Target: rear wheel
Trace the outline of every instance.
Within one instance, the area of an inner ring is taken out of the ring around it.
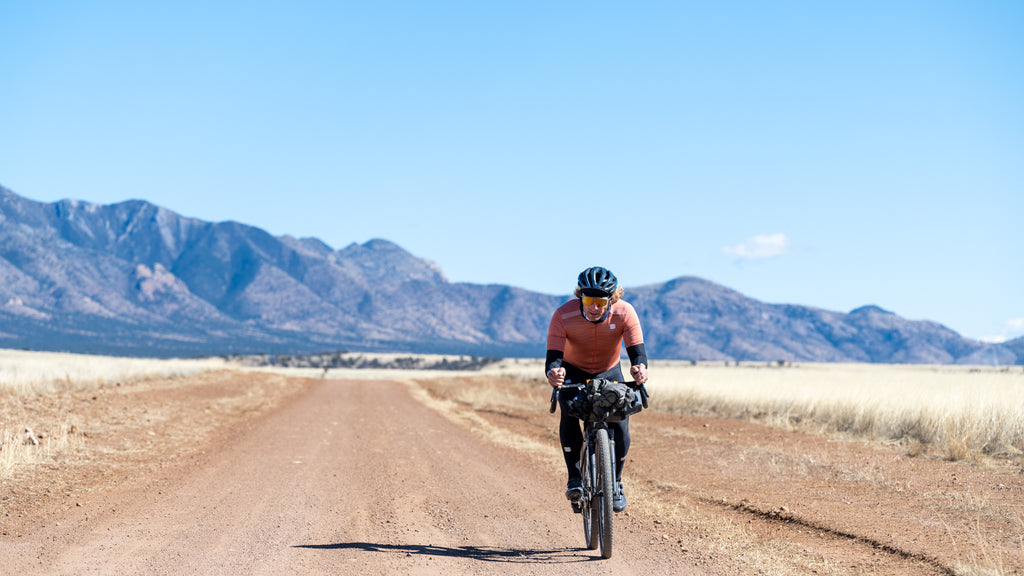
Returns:
[[[614,471],[609,439],[607,429],[598,429],[597,434],[597,467],[596,500],[598,504],[593,512],[598,518],[600,540],[601,556],[606,559],[612,557],[614,514],[613,510],[614,484]]]

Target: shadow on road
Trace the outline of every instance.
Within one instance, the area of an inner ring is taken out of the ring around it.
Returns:
[[[563,563],[580,562],[599,559],[599,555],[592,557],[580,554],[581,550],[567,548],[546,550],[469,546],[451,547],[413,544],[403,545],[380,544],[361,542],[297,545],[293,548],[332,550],[360,550],[370,552],[387,552],[429,556],[462,558],[490,562],[517,563]]]

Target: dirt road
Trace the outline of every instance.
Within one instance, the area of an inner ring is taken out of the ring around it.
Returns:
[[[909,458],[894,450],[844,443],[737,422],[694,419],[647,411],[633,420],[634,442],[627,474],[630,509],[617,516],[615,554],[610,561],[582,548],[582,528],[563,498],[564,477],[555,436],[556,418],[545,411],[546,391],[513,383],[344,381],[311,381],[278,407],[200,441],[179,445],[174,462],[135,467],[84,497],[41,499],[7,529],[0,543],[0,574],[579,574],[880,574],[968,574],[972,563],[998,562],[1002,573],[1021,569],[1021,513],[1024,485],[1019,475]],[[501,387],[523,401],[498,408],[458,402],[457,390],[484,385]],[[70,479],[62,490],[85,490]]]
[[[437,574],[486,574],[500,570],[505,573],[571,573],[575,564],[590,562],[594,556],[577,548],[582,538],[559,490],[559,478],[512,451],[501,451],[415,401],[402,384],[376,381],[356,382],[326,381],[201,458],[183,470],[95,498],[87,509],[78,508],[34,533],[4,542],[5,574]],[[651,564],[636,565],[640,545],[624,539],[620,555],[602,568],[608,573],[638,573]]]

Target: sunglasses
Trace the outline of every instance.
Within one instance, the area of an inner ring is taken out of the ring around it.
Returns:
[[[584,306],[590,306],[595,304],[599,307],[605,307],[609,302],[609,298],[592,297],[584,295],[581,299]]]

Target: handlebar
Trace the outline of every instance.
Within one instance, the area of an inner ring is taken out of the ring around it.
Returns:
[[[581,389],[586,387],[586,383],[571,382],[567,381],[561,386],[552,390],[549,412],[554,413],[558,404],[559,392],[564,389],[568,388],[577,389]],[[620,382],[640,391],[642,404],[644,409],[648,409],[648,402],[649,394],[644,384],[639,384],[634,381],[628,381],[624,382]]]

